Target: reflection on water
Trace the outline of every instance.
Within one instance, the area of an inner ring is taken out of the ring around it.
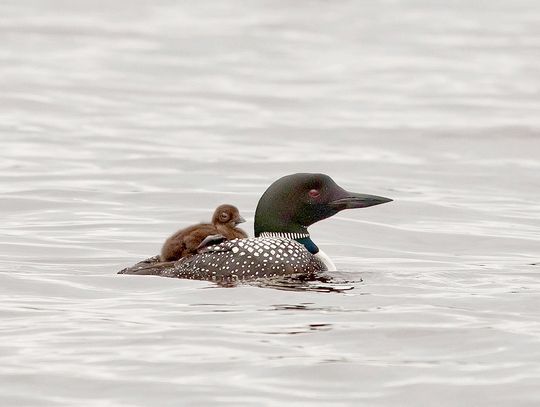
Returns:
[[[4,0],[0,5],[0,187],[3,221],[0,225],[0,293],[1,299],[0,404],[38,406],[319,405],[537,406],[539,402],[540,321],[538,264],[540,260],[539,97],[540,7],[532,0],[439,3],[423,1],[335,2],[226,2],[122,1]],[[247,215],[249,231],[259,196],[278,176],[302,171],[327,173],[346,189],[392,197],[393,204],[346,212],[311,227],[312,237],[341,270],[323,281],[273,280],[225,289],[208,282],[114,274],[118,270],[157,253],[164,239],[180,227],[207,219],[218,204],[231,202]]]
[[[262,279],[247,283],[248,284],[265,288],[270,288],[282,290],[301,291],[333,292],[340,293],[355,289],[354,283],[359,283],[363,280],[359,277],[355,281],[341,280],[338,276],[322,275],[318,275],[306,277],[301,275],[292,275],[290,276],[282,276],[273,278]]]

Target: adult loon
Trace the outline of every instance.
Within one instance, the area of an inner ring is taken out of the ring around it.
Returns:
[[[274,182],[264,193],[258,203],[255,215],[255,238],[229,240],[203,249],[198,254],[172,262],[160,262],[158,255],[119,272],[119,274],[140,274],[203,280],[226,281],[246,280],[264,277],[294,274],[314,275],[318,272],[336,269],[328,258],[323,254],[311,239],[307,228],[314,223],[332,216],[344,209],[361,208],[372,206],[392,201],[391,199],[379,196],[348,192],[336,184],[327,174],[299,173],[285,176]]]

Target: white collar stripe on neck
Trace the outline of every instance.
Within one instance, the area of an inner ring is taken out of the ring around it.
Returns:
[[[299,239],[308,238],[311,236],[308,234],[301,233],[281,232],[262,232],[259,237],[279,237],[288,239],[292,240]]]

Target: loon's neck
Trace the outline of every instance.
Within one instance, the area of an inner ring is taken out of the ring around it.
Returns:
[[[315,254],[319,252],[319,249],[315,243],[311,239],[309,234],[305,228],[305,232],[263,232],[258,235],[261,237],[279,237],[297,241],[299,243],[305,246],[310,253]]]

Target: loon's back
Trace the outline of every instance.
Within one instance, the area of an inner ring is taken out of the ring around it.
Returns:
[[[293,240],[273,237],[262,237],[260,238],[236,239],[206,248],[202,253],[182,259],[172,264],[166,264],[152,261],[151,259],[127,269],[122,270],[120,274],[151,274],[163,276],[190,279],[220,281],[240,281],[250,279],[296,274],[314,274],[327,268],[301,244]]]

